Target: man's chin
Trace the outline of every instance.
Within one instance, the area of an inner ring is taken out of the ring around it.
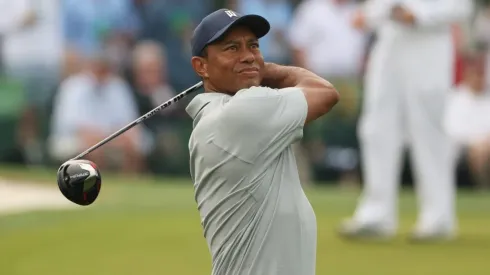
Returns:
[[[243,82],[242,86],[241,84],[242,89],[250,88],[256,86],[260,86],[261,82],[260,79],[250,79],[248,80]]]
[[[234,95],[239,91],[245,89],[247,89],[253,87],[257,87],[261,85],[261,80],[259,79],[247,79],[247,80],[240,82],[236,87],[235,91],[231,91],[227,92],[227,94]]]

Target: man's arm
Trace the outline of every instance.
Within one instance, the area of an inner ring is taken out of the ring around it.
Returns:
[[[299,67],[289,66],[283,66],[271,63],[266,63],[265,68],[265,73],[262,85],[278,89],[290,87],[296,87],[301,89],[305,96],[308,108],[306,123],[313,121],[330,111],[339,100],[339,94],[331,83],[308,70]]]
[[[231,98],[224,107],[214,123],[217,128],[212,143],[232,155],[248,163],[253,163],[260,157],[264,161],[273,159],[289,146],[302,138],[305,124],[318,118],[328,112],[338,101],[338,93],[329,82],[307,70],[297,67],[284,66],[267,63],[264,70],[264,77],[261,87],[253,87],[240,91]]]

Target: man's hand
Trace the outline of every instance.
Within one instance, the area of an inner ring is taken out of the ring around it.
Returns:
[[[331,83],[312,72],[300,67],[279,65],[272,63],[265,63],[264,74],[262,85],[274,88],[279,88],[296,87],[301,89],[305,96],[308,106],[308,112],[306,120],[306,123],[313,121],[330,111],[339,100],[339,94]]]
[[[289,87],[296,85],[295,80],[290,80],[295,76],[289,73],[292,67],[284,66],[269,62],[265,62],[265,65],[263,71],[263,77],[261,85],[277,89]],[[299,68],[300,67],[294,67]]]
[[[391,18],[396,21],[403,24],[408,25],[414,25],[415,23],[415,15],[409,10],[407,8],[400,5],[395,5],[392,9],[391,14]]]

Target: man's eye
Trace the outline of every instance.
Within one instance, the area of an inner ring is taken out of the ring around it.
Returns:
[[[259,48],[259,44],[257,43],[253,43],[251,46],[252,49],[258,49]]]
[[[237,46],[233,45],[234,46],[230,46],[226,49],[228,50],[235,51],[239,48]]]

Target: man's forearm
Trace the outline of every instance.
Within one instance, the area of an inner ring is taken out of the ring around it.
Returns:
[[[320,117],[330,111],[335,104],[339,101],[339,94],[333,86],[332,84],[310,71],[299,67],[289,66],[283,66],[275,64],[267,63],[265,67],[264,79],[262,85],[278,89],[293,87],[300,88],[305,97],[308,107],[308,111],[305,122],[308,123]]]
[[[322,78],[312,72],[300,67],[292,66],[285,66],[272,63],[265,63],[265,69],[262,85],[267,86],[273,88],[282,88],[300,86],[304,83],[310,85],[315,82],[317,82],[321,85],[331,85],[329,82]]]

